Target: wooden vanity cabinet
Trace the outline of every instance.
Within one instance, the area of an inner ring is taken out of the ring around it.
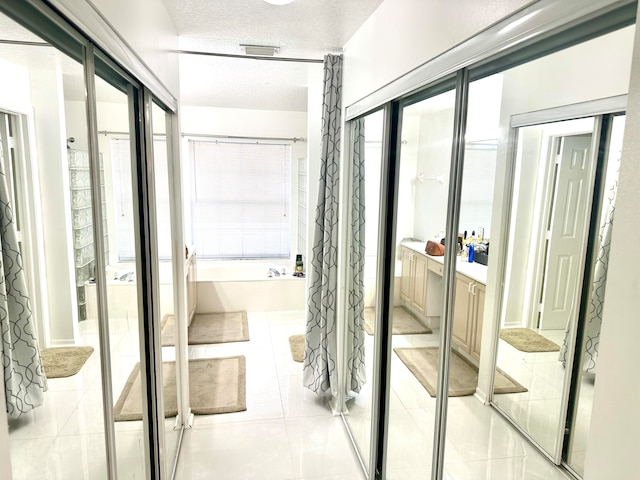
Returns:
[[[401,266],[402,270],[400,294],[401,299],[404,301],[418,313],[424,315],[426,311],[427,287],[427,258],[424,256],[403,247],[401,257]]]
[[[474,359],[479,360],[481,348],[483,316],[486,286],[458,273],[456,276],[456,288],[454,310],[454,316],[452,330],[452,338],[459,348],[469,354]]]

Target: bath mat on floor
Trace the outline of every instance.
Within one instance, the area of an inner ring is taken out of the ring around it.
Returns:
[[[206,415],[236,412],[246,410],[246,369],[244,355],[219,358],[195,359],[189,361],[189,389],[191,410],[195,414]],[[138,362],[132,371],[114,408],[114,421],[120,421],[142,420],[142,406],[140,368]],[[175,362],[163,362],[163,384],[165,417],[171,417],[177,415]]]
[[[432,330],[425,326],[415,317],[403,307],[395,307],[393,310],[392,335],[413,334],[427,334],[432,333]],[[364,326],[365,330],[369,335],[373,335],[374,331],[374,325],[375,321],[373,308],[365,308],[364,313],[365,324]]]
[[[435,397],[437,383],[438,347],[425,347],[423,348],[394,348],[394,351],[402,361],[426,389],[430,396]],[[456,352],[452,351],[450,362],[449,397],[472,395],[476,392],[478,377],[478,369]],[[516,393],[527,392],[526,388],[501,371],[498,371],[495,380],[494,393]]]
[[[188,328],[188,345],[211,344],[232,342],[249,341],[249,336],[247,316],[245,311],[238,312],[228,312],[201,314],[196,314]],[[174,333],[174,319],[173,315],[166,315],[163,320],[161,329],[162,333],[162,346],[170,346],[175,344]]]
[[[531,329],[523,328],[508,328],[500,330],[500,338],[510,344],[515,348],[524,352],[552,352],[560,350],[560,346]]]
[[[67,377],[75,375],[82,367],[94,350],[94,348],[89,346],[73,346],[71,347],[64,347],[46,348],[41,350],[41,355],[45,376],[49,379]]]
[[[289,337],[289,342],[292,359],[297,362],[303,362],[304,360],[305,334],[297,334]]]

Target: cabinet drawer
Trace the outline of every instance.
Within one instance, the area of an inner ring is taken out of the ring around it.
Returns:
[[[431,271],[441,276],[443,275],[443,271],[444,267],[443,264],[430,260],[428,262],[428,266],[427,268]]]

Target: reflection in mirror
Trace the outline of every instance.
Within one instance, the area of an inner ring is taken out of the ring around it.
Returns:
[[[619,169],[625,120],[625,115],[620,115],[613,118],[604,176],[602,194],[599,205],[598,235],[593,258],[594,268],[589,293],[589,306],[584,318],[582,345],[577,354],[577,364],[582,367],[577,370],[579,377],[576,382],[575,402],[573,406],[569,429],[570,433],[566,457],[567,464],[582,477],[584,473],[584,463],[587,447],[588,432],[589,432],[601,326],[607,275],[609,251],[614,218]],[[568,354],[566,339],[562,345],[560,354],[563,359]]]
[[[20,292],[28,299],[31,318],[23,317],[22,329],[9,328],[7,315],[0,323],[3,339],[5,391],[12,385],[20,388],[15,396],[7,394],[12,478],[45,478],[54,474],[62,478],[104,478],[107,467],[104,433],[103,400],[99,328],[95,305],[89,301],[97,276],[93,235],[92,196],[88,166],[87,129],[83,66],[0,13],[0,70],[2,74],[0,93],[0,155],[8,189],[2,194],[13,198],[1,200],[12,210],[19,241],[12,250],[20,251],[23,277],[25,289]],[[40,361],[32,361],[33,355],[19,357],[25,346],[33,352],[35,347],[40,347],[44,371],[36,368]],[[16,408],[20,399],[19,393],[28,389],[34,409]],[[28,357],[30,369],[21,371],[9,367],[9,351],[13,361],[24,362]],[[2,240],[3,253],[9,250],[11,240],[3,227]],[[47,388],[38,403],[38,386],[45,375]],[[3,275],[21,275],[8,269],[9,260],[3,259]],[[135,465],[136,474],[144,475],[144,468]],[[112,345],[117,344],[122,336],[112,339]],[[19,382],[15,383],[17,373],[21,373]],[[29,332],[28,336],[16,335]]]
[[[180,432],[176,425],[178,391],[179,387],[178,383],[173,381],[176,377],[176,364],[175,345],[171,345],[171,338],[178,339],[174,300],[174,282],[172,265],[173,260],[169,178],[169,146],[166,134],[166,112],[154,102],[152,106],[153,152],[155,187],[157,239],[158,244],[160,309],[161,335],[162,352],[163,372],[163,384],[176,386],[172,391],[165,390],[165,396],[163,400],[165,405],[165,451],[166,473],[171,473],[177,454],[178,441]],[[182,258],[174,260],[182,261]]]
[[[144,435],[142,418],[144,400],[140,372],[139,311],[138,307],[137,268],[134,226],[133,188],[135,172],[132,168],[132,149],[130,145],[128,95],[96,75],[96,108],[98,130],[102,133],[99,137],[99,150],[104,166],[105,175],[104,200],[107,213],[108,232],[114,232],[113,239],[109,246],[109,262],[110,268],[107,278],[108,324],[111,342],[111,379],[113,391],[115,431],[119,475],[144,474]],[[134,458],[139,462],[135,473],[131,471]]]
[[[363,462],[368,467],[370,446],[372,401],[372,385],[374,357],[374,327],[376,312],[376,301],[378,240],[382,146],[383,124],[384,112],[380,110],[361,119],[357,119],[352,122],[360,122],[360,148],[364,144],[364,189],[365,221],[364,305],[365,327],[365,369],[366,381],[359,393],[354,393],[352,398],[346,403],[349,414],[346,418],[357,445],[359,453]]]
[[[558,353],[566,331],[573,333],[581,287],[596,163],[593,143],[594,117],[583,119],[524,127],[517,130],[517,148],[507,252],[505,296],[502,308],[500,337],[498,347],[494,403],[518,424],[548,453],[555,456],[563,429],[563,404],[567,394],[570,370]],[[512,378],[524,387],[521,392],[503,393],[497,387],[500,374]],[[570,334],[566,339],[570,350],[572,341]]]
[[[390,317],[392,344],[390,375],[390,400],[388,430],[387,478],[428,478],[431,473],[439,335],[442,289],[443,256],[430,255],[425,251],[428,240],[439,246],[446,226],[450,166],[453,131],[455,91],[449,91],[403,107],[401,114],[401,137],[396,229],[396,264],[395,268],[393,310]]]

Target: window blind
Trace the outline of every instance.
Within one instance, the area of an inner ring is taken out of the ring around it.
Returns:
[[[190,140],[193,174],[192,205],[192,235],[200,257],[209,258],[243,259],[260,258],[289,258],[291,237],[290,212],[291,204],[291,146],[282,144],[232,143]]]

